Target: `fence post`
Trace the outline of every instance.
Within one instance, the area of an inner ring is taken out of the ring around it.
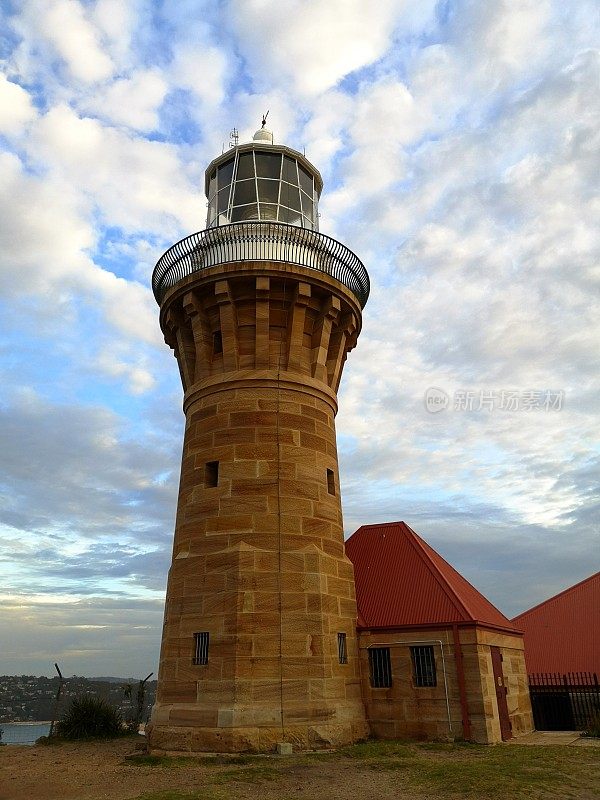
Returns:
[[[52,718],[50,726],[49,735],[48,733],[49,738],[53,736],[55,722],[57,714],[58,706],[59,701],[61,696],[64,682],[62,674],[60,669],[57,663],[54,665],[59,676],[59,682],[56,695]]]

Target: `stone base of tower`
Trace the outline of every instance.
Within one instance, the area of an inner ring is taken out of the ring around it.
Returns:
[[[151,753],[172,752],[214,752],[233,753],[237,752],[266,753],[275,751],[278,742],[292,743],[294,750],[313,750],[344,746],[366,739],[369,733],[362,705],[356,709],[344,708],[336,721],[323,721],[323,711],[312,720],[296,721],[290,724],[262,725],[224,725],[220,727],[203,727],[163,724],[157,721],[149,724],[146,729],[148,747]],[[221,709],[220,715],[225,723],[227,717],[234,723],[239,719],[261,716],[265,719],[279,716],[276,709],[265,709],[257,714],[257,709],[236,711]],[[173,715],[181,719],[198,717],[198,707],[179,707],[175,708],[154,708],[153,718],[169,717]]]

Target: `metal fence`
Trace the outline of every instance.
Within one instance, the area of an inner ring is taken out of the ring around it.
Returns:
[[[554,673],[535,673],[528,676],[534,723],[537,730],[586,730],[596,715],[600,714],[600,687],[596,673],[586,672],[571,672],[566,674]]]
[[[222,264],[246,261],[266,261],[291,263],[328,274],[351,290],[363,308],[368,298],[370,287],[368,274],[363,264],[353,252],[335,239],[314,231],[283,223],[257,221],[221,226],[195,233],[178,242],[166,251],[157,263],[152,276],[152,287],[156,300],[160,304],[166,292],[184,278],[195,272]]]

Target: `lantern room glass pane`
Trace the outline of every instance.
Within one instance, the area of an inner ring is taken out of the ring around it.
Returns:
[[[303,191],[312,196],[313,192],[313,179],[311,175],[301,166],[299,166],[300,185]]]
[[[258,179],[258,191],[259,201],[266,202],[277,203],[279,192],[279,181],[263,179]]]
[[[244,205],[255,202],[256,202],[256,190],[255,181],[253,180],[236,181],[234,189],[233,206]]]
[[[211,227],[214,223],[216,216],[216,205],[214,201],[209,205],[208,214],[207,227]]]
[[[284,156],[283,162],[282,175],[282,180],[283,180],[295,185],[298,185],[298,181],[297,168],[296,161],[288,156]]]
[[[231,222],[238,222],[250,220],[258,220],[258,207],[256,203],[247,205],[234,207],[231,213]]]
[[[314,214],[314,208],[312,200],[308,195],[301,191],[302,212],[307,216],[312,219]]]
[[[282,222],[295,225],[297,226],[301,226],[302,220],[301,214],[297,211],[280,206],[279,211],[279,221]]]
[[[219,214],[226,212],[229,200],[230,188],[228,187],[224,189],[217,194],[217,209]]]
[[[253,152],[239,154],[238,168],[236,176],[236,180],[242,180],[254,177],[254,171]]]
[[[209,201],[213,197],[216,191],[216,170],[214,170],[210,177],[208,195]]]
[[[281,170],[281,154],[259,152],[255,152],[257,176],[266,178],[279,179]]]
[[[280,204],[291,208],[297,211],[301,211],[299,189],[286,183],[281,183],[281,191]]]
[[[221,189],[230,184],[232,178],[234,163],[234,158],[229,161],[218,169],[218,188]]]
[[[278,206],[275,204],[269,204],[261,202],[260,205],[260,216],[261,220],[266,221],[276,221],[277,219]]]

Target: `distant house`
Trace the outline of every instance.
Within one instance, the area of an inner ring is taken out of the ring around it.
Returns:
[[[557,673],[561,674],[589,672],[594,673],[600,678],[600,571],[512,619],[514,625],[524,631],[528,673]]]
[[[358,625],[363,697],[372,734],[384,738],[462,738],[487,743],[499,742],[531,731],[533,727],[521,633],[513,624],[404,522],[361,526],[346,543],[346,552],[354,566],[358,613]]]

